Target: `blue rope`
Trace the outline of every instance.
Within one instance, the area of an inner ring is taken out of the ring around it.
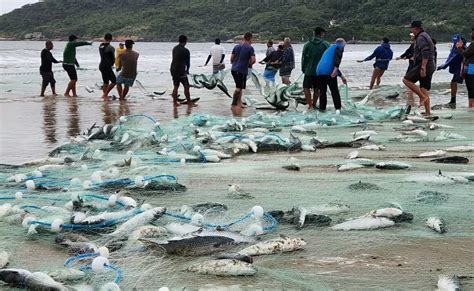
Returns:
[[[119,268],[115,266],[112,264],[105,264],[105,267],[114,271],[116,275],[115,276],[114,282],[117,284],[119,284],[123,277],[123,271]]]
[[[99,253],[85,253],[75,256],[71,257],[65,260],[64,265],[66,267],[70,268],[72,263],[76,262],[75,261],[87,258],[91,258],[99,256]]]

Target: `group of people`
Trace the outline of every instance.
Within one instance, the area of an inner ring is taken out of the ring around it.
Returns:
[[[471,34],[471,44],[466,48],[466,41],[457,33],[453,38],[453,47],[444,65],[437,66],[436,43],[423,29],[421,21],[413,21],[410,26],[412,43],[405,53],[395,59],[409,59],[409,65],[403,81],[409,90],[407,98],[407,114],[411,109],[413,102],[413,93],[419,96],[419,107],[424,107],[426,116],[431,114],[430,99],[429,94],[432,76],[435,71],[448,68],[453,77],[451,84],[451,100],[445,107],[455,108],[457,89],[457,85],[465,80],[468,91],[469,107],[474,107],[474,49],[473,44],[474,30]],[[327,31],[321,27],[315,27],[313,38],[304,45],[302,53],[301,68],[304,75],[303,86],[304,95],[309,109],[326,110],[328,86],[331,93],[336,113],[340,112],[342,106],[338,85],[338,77],[345,85],[348,81],[339,69],[343,56],[346,41],[338,37],[332,45],[323,39]],[[116,50],[111,46],[112,34],[106,34],[103,42],[99,47],[101,61],[99,67],[103,80],[103,99],[108,98],[109,93],[116,85],[120,100],[124,100],[137,75],[137,62],[139,54],[133,50],[133,40],[128,40]],[[233,48],[230,58],[231,70],[235,85],[232,101],[232,108],[243,108],[242,96],[246,86],[249,70],[256,61],[255,51],[252,45],[253,34],[248,32],[243,35],[243,40]],[[190,88],[188,77],[190,66],[190,51],[186,48],[187,40],[186,35],[180,35],[176,46],[172,49],[172,60],[170,70],[173,82],[173,105],[178,106],[184,103],[195,106],[190,97]],[[260,63],[266,65],[262,75],[267,82],[274,82],[278,70],[284,84],[289,84],[292,71],[295,67],[295,58],[290,38],[285,38],[274,50],[272,40],[267,41],[266,57]],[[76,59],[76,47],[93,44],[91,42],[77,41],[77,36],[71,35],[64,51],[62,65],[70,79],[64,96],[76,96],[76,88],[77,76],[76,69],[79,65]],[[360,62],[376,59],[370,83],[370,89],[380,85],[381,79],[393,57],[388,38],[383,38],[382,43],[372,54]],[[55,95],[55,82],[51,63],[59,63],[50,52],[53,48],[53,43],[49,40],[41,54],[42,63],[40,69],[43,80],[41,97],[49,83]],[[216,74],[225,69],[225,49],[217,38],[205,63],[206,67],[212,58],[213,73]],[[180,84],[184,87],[185,100],[180,102],[177,97]],[[118,73],[117,78],[113,69],[114,64]]]

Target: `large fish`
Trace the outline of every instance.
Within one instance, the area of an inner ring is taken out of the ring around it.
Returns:
[[[59,291],[68,290],[61,283],[57,282],[49,276],[42,272],[38,272],[32,273],[26,270],[22,269],[0,269],[0,280],[14,287],[22,288],[26,288],[29,290],[38,290]]]
[[[431,162],[442,163],[461,164],[465,164],[469,163],[469,159],[465,157],[459,156],[450,156],[448,157],[444,157],[430,160]]]
[[[143,238],[139,239],[147,248],[154,250],[164,250],[167,254],[171,254],[187,256],[195,256],[206,255],[229,249],[231,247],[235,245],[235,241],[229,237],[219,236],[190,236],[188,237],[178,237],[170,239],[166,241],[161,241]]]
[[[447,230],[442,220],[436,217],[430,217],[425,221],[425,225],[430,228],[439,233],[445,233]]]
[[[445,151],[450,152],[473,152],[474,150],[474,145],[469,145],[465,146],[457,146],[446,148]]]
[[[195,272],[201,274],[206,274],[220,276],[248,276],[255,275],[257,271],[251,264],[239,260],[231,259],[222,259],[218,260],[210,260],[199,263],[193,264],[187,268],[188,271]]]
[[[460,291],[461,289],[459,283],[459,278],[455,275],[439,275],[438,278],[437,286],[439,291]]]
[[[140,226],[146,225],[159,218],[163,215],[167,208],[159,207],[155,207],[155,208],[147,210],[133,217],[118,227],[115,231],[109,235],[117,237],[123,236],[127,236],[135,229]]]
[[[395,170],[406,169],[411,168],[411,165],[407,163],[403,162],[395,161],[390,161],[386,162],[381,162],[376,164],[375,167],[378,169]]]
[[[385,217],[360,217],[355,219],[349,220],[331,227],[334,230],[346,230],[344,231],[353,230],[368,230],[387,227],[395,225],[394,221]]]
[[[134,241],[135,241],[141,238],[154,238],[161,237],[167,234],[168,234],[168,232],[164,227],[158,226],[149,225],[146,225],[139,227],[132,232],[129,236],[129,240]]]
[[[274,254],[288,252],[296,251],[302,249],[307,243],[303,239],[299,238],[291,238],[284,236],[279,237],[281,238],[277,238],[258,243],[248,247],[238,252],[238,254],[251,256],[264,255]]]
[[[9,255],[8,253],[4,251],[0,251],[0,269],[4,268],[9,262]]]
[[[350,206],[340,203],[329,203],[321,205],[310,207],[308,208],[309,212],[313,214],[326,215],[337,215],[343,213],[349,212],[350,208]]]

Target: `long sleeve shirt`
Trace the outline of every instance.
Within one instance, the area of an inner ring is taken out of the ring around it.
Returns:
[[[59,63],[53,56],[51,52],[47,49],[46,48],[42,50],[41,55],[41,61],[40,72],[52,72],[52,63]]]
[[[63,63],[66,64],[73,65],[77,62],[76,59],[76,47],[88,45],[92,45],[92,43],[91,42],[81,41],[71,41],[66,44],[63,55]]]

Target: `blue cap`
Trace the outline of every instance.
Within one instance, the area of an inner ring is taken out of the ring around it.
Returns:
[[[452,42],[455,43],[456,43],[461,40],[461,38],[460,34],[454,34],[452,37]]]

